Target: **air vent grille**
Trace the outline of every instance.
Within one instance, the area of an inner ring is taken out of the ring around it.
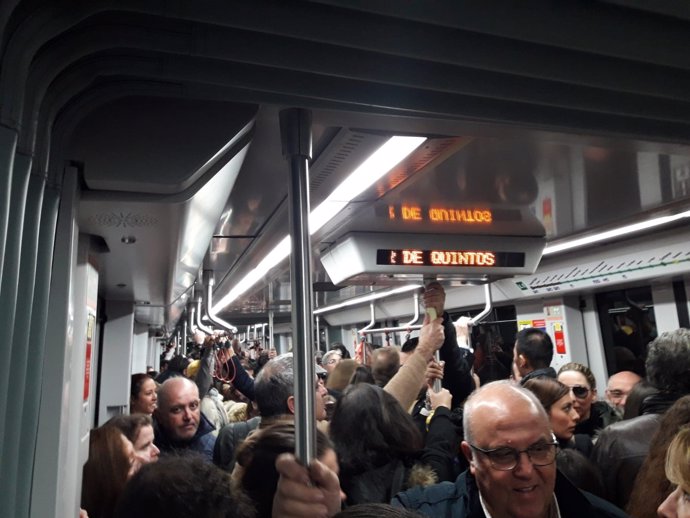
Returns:
[[[93,215],[89,219],[90,223],[97,226],[115,228],[132,228],[153,227],[157,226],[159,222],[157,218],[148,214],[116,212],[110,212]]]

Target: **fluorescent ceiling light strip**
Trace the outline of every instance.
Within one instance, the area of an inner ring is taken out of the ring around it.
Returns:
[[[424,142],[427,138],[421,137],[414,137],[394,136],[389,139],[357,168],[315,209],[310,213],[309,222],[310,234],[313,234],[329,221],[348,204],[350,200],[357,196],[380,179]],[[290,236],[286,236],[258,265],[240,280],[230,292],[219,300],[212,309],[216,314],[244,293],[266,275],[270,269],[277,265],[290,254],[291,246]]]
[[[347,300],[343,302],[320,308],[313,312],[314,315],[318,315],[346,307],[360,304],[402,293],[421,288],[423,287],[418,284],[413,284],[400,287],[387,291],[371,293],[363,296]]]
[[[309,220],[309,228],[312,235],[344,208],[349,202],[384,176],[395,166],[427,139],[423,137],[410,137],[394,136],[373,153],[358,167],[317,207],[311,212]]]
[[[632,224],[581,238],[553,245],[547,245],[542,254],[547,255],[572,249],[603,241],[647,229],[670,223],[682,219],[690,217],[690,210],[674,215],[655,218],[645,221]]]

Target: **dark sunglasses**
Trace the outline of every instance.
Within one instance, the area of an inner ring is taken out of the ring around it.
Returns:
[[[586,387],[577,385],[571,387],[571,389],[573,393],[576,398],[583,399],[587,397],[589,393],[590,389]]]

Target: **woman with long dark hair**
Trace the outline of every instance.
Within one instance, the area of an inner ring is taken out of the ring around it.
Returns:
[[[425,445],[421,434],[411,417],[392,396],[379,387],[371,384],[361,383],[348,386],[337,403],[330,426],[330,434],[339,456],[341,486],[347,497],[348,506],[363,503],[387,503],[398,492],[414,485],[429,485],[437,480],[436,473],[448,471],[447,464],[451,463],[454,454],[451,450],[452,439],[434,434],[428,435],[435,438],[435,443]],[[450,433],[455,434],[455,430],[451,429]]]

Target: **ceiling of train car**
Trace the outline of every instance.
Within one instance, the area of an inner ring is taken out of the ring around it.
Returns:
[[[478,153],[502,139],[525,150],[539,148],[531,157],[558,169],[559,157],[578,147],[593,147],[592,162],[604,157],[620,174],[604,181],[599,189],[605,193],[640,171],[613,165],[630,162],[630,151],[669,156],[669,164],[683,168],[690,136],[690,55],[687,51],[690,8],[679,4],[659,6],[633,1],[534,3],[529,10],[507,0],[492,2],[408,2],[324,0],[316,1],[191,2],[94,0],[82,3],[50,0],[14,0],[0,3],[3,67],[0,76],[0,123],[19,131],[18,151],[34,158],[34,168],[59,186],[66,162],[76,166],[83,176],[87,200],[95,188],[126,204],[141,202],[142,192],[177,195],[200,177],[199,168],[247,123],[246,108],[258,105],[248,153],[217,210],[219,216],[204,264],[216,271],[218,298],[228,292],[233,284],[282,234],[287,186],[274,180],[288,170],[281,154],[277,114],[282,107],[307,107],[314,113],[313,198],[323,197],[373,145],[365,141],[347,152],[347,161],[334,169],[325,165],[348,146],[353,135],[409,134],[471,138],[485,169],[490,167],[491,155]],[[116,232],[105,241],[110,251],[102,277],[104,294],[119,299],[119,284],[128,284],[127,297],[161,307],[138,309],[138,320],[158,324],[166,309],[168,323],[179,315],[183,281],[175,280],[175,271],[199,268],[203,262],[182,252],[189,246],[206,249],[191,221],[167,204],[168,218],[179,222],[128,247],[112,240],[124,238]],[[272,307],[284,313],[289,294],[286,268],[270,274],[274,287],[270,301],[266,289],[253,291],[222,316],[228,320]],[[586,225],[610,222],[606,197],[601,198],[601,218]],[[320,289],[332,289],[323,271],[314,272]],[[444,183],[449,172],[440,169],[433,173]],[[347,287],[338,294],[351,294],[356,289]],[[581,231],[573,221],[570,232]]]

